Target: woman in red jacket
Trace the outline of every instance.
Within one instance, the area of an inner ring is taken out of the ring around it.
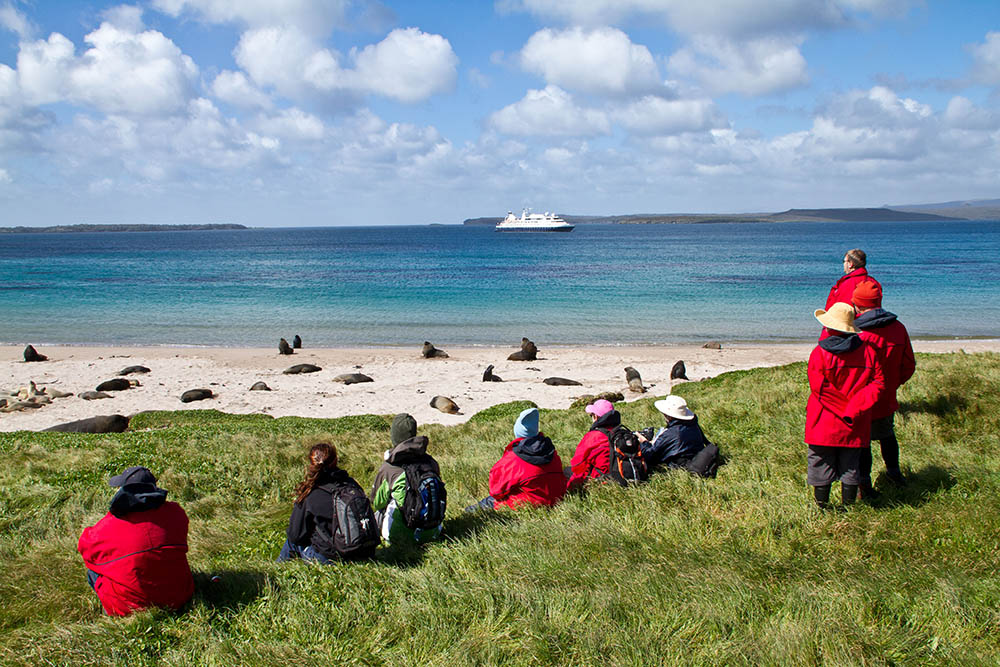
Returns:
[[[600,477],[608,473],[610,462],[610,446],[608,433],[621,424],[621,416],[614,408],[612,403],[604,399],[599,399],[585,408],[585,412],[591,415],[593,423],[578,445],[570,464],[571,473],[568,484],[568,490],[573,490],[582,486],[586,479]]]
[[[848,506],[855,501],[861,479],[859,470],[860,450],[870,446],[871,409],[877,402],[884,388],[884,379],[879,356],[875,348],[861,340],[854,325],[854,307],[838,301],[828,310],[816,310],[815,315],[828,334],[811,353],[808,364],[808,376],[811,392],[807,405],[805,432],[805,441],[808,446],[808,484],[814,487],[815,500],[820,507],[828,507],[832,482],[840,478],[843,504]]]

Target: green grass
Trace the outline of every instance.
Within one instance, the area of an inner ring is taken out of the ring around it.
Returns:
[[[461,508],[487,494],[487,472],[510,438],[513,419],[528,401],[495,406],[457,427],[423,426],[449,489],[448,540],[420,551],[381,549],[373,562],[329,566],[275,563],[307,445],[322,438],[336,443],[344,467],[367,488],[387,443],[391,416],[361,416],[330,420],[227,415],[210,411],[145,413],[133,419],[131,432],[108,435],[19,432],[0,436],[0,664],[176,664],[181,665],[379,663],[418,664],[997,664],[1000,656],[1000,354],[919,355],[917,376],[902,390],[897,425],[904,471],[913,482],[904,490],[887,489],[880,503],[827,514],[814,509],[805,481],[804,408],[808,390],[804,364],[732,373],[678,387],[729,460],[713,481],[672,472],[634,490],[596,486],[552,509],[464,515]],[[197,581],[194,601],[180,613],[150,610],[122,620],[103,617],[75,549],[78,534],[107,511],[109,475],[136,463],[150,467],[191,518],[190,561]],[[542,426],[567,462],[590,420],[579,410],[542,410]],[[650,398],[618,406],[632,428],[660,423]]]

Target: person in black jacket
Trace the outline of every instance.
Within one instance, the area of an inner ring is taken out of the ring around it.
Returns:
[[[663,414],[666,421],[666,427],[662,428],[650,439],[640,434],[639,438],[643,456],[650,467],[659,465],[667,467],[685,468],[709,443],[698,424],[697,416],[690,410],[682,396],[670,395],[654,403],[654,407]]]
[[[286,533],[287,538],[278,557],[279,562],[299,558],[327,564],[336,560],[337,554],[331,550],[331,546],[317,535],[317,526],[328,535],[332,533],[333,509],[331,493],[320,486],[347,482],[356,484],[346,471],[337,468],[337,453],[333,444],[319,443],[311,447],[308,455],[304,479],[295,490],[296,497]]]

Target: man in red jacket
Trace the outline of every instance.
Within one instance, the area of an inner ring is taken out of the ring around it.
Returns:
[[[863,250],[855,248],[846,252],[843,261],[843,269],[844,275],[831,287],[826,304],[825,310],[829,310],[834,303],[839,302],[852,304],[853,291],[857,284],[863,281],[869,281],[880,284],[866,272],[866,254]]]
[[[915,358],[906,327],[897,318],[895,314],[882,309],[882,290],[880,285],[873,281],[863,281],[856,286],[853,293],[853,302],[856,314],[855,325],[861,331],[860,338],[877,349],[881,355],[886,387],[881,397],[872,410],[871,440],[879,440],[887,478],[896,485],[903,486],[907,483],[900,470],[898,442],[894,430],[894,412],[898,410],[897,389],[911,378],[916,368]],[[867,458],[862,454],[861,468],[862,474],[862,495],[871,494],[871,453],[869,448]]]
[[[815,500],[821,508],[828,507],[832,482],[839,478],[841,482],[843,505],[851,505],[856,499],[860,481],[860,450],[870,446],[870,412],[882,393],[885,384],[878,351],[858,336],[854,321],[853,306],[838,301],[828,310],[815,310],[815,316],[829,334],[811,353],[808,364],[808,378],[811,391],[807,405],[805,432],[805,442],[808,446],[808,484],[814,487]]]
[[[187,549],[188,517],[177,503],[166,501],[167,491],[156,487],[156,479],[147,468],[136,466],[110,478],[108,483],[113,487],[121,487],[111,501],[110,510],[98,523],[84,530],[78,542],[78,549],[87,568],[87,580],[101,601],[104,611],[110,615],[125,616],[136,610],[156,606],[177,609],[187,602],[193,594],[193,578],[186,558]]]
[[[585,408],[585,412],[591,415],[593,422],[590,428],[580,441],[570,462],[570,475],[568,483],[568,490],[574,490],[581,487],[587,479],[600,477],[608,473],[610,464],[610,445],[608,433],[621,424],[621,416],[610,401],[599,399]]]

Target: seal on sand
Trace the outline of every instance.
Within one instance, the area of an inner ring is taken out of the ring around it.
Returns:
[[[372,377],[359,373],[348,373],[339,375],[333,378],[333,381],[347,385],[358,383],[365,383],[374,381]]]
[[[688,377],[686,375],[686,369],[683,359],[674,364],[671,370],[670,377],[671,380],[676,379],[681,379],[688,380]]]
[[[448,358],[449,356],[445,351],[438,349],[428,341],[423,342],[422,355],[425,358]]]
[[[266,383],[262,381],[258,381],[251,386],[249,390],[252,391],[272,391],[270,387]]]
[[[284,355],[289,355],[294,354],[292,349],[284,338],[280,338],[278,346],[279,354]]]
[[[630,366],[624,368],[630,391],[641,393],[645,393],[646,389],[642,383],[640,373],[634,368]]]
[[[438,395],[433,397],[429,405],[445,413],[452,414],[459,414],[459,407],[451,398]]]
[[[112,396],[104,392],[98,391],[86,391],[79,394],[79,398],[86,400],[91,400],[112,398]]]
[[[485,370],[482,379],[483,382],[502,382],[501,378],[493,373],[494,365],[490,364]]]
[[[535,361],[537,357],[537,348],[535,344],[524,336],[521,343],[521,349],[517,352],[513,353],[508,356],[508,360],[517,361]]]
[[[549,386],[582,386],[582,383],[569,379],[555,376],[553,377],[546,378],[542,381]]]
[[[321,367],[306,363],[304,364],[298,364],[290,367],[283,371],[283,374],[294,374],[311,373],[321,371]]]
[[[710,349],[721,350],[723,345],[717,341],[711,341],[704,344],[702,348],[706,349]]]
[[[134,386],[140,386],[137,381],[120,378],[116,378],[103,382],[96,387],[96,391],[100,392],[111,391],[116,391],[127,390]]]
[[[296,334],[293,339],[292,343],[292,347],[295,349],[300,349],[302,346],[302,341],[299,335]]]
[[[28,344],[23,353],[25,363],[26,362],[39,362],[48,360],[47,356],[39,354],[32,345]]]
[[[123,432],[128,428],[129,418],[118,414],[111,415],[97,416],[57,425],[43,430],[50,432],[95,433],[118,433]]]
[[[211,389],[204,388],[186,390],[180,397],[181,402],[185,403],[202,400],[215,397]]]
[[[118,376],[126,376],[132,374],[142,374],[149,373],[150,369],[144,366],[138,365],[132,365],[134,366],[129,366],[121,370],[118,374]]]

